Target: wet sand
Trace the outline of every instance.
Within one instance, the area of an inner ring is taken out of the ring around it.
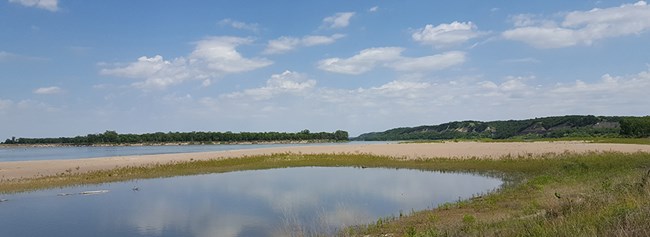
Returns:
[[[553,142],[509,143],[449,142],[447,143],[406,144],[377,144],[351,145],[347,144],[326,146],[310,146],[254,149],[193,153],[149,155],[111,157],[65,160],[18,161],[6,162],[0,162],[0,180],[37,177],[65,173],[67,169],[75,173],[110,169],[128,166],[142,166],[159,163],[182,162],[182,161],[232,158],[279,153],[326,154],[353,153],[359,153],[388,156],[405,159],[432,158],[441,157],[463,159],[477,157],[475,158],[497,159],[505,156],[520,157],[539,156],[545,154],[570,152],[575,153],[615,151],[628,153],[641,152],[650,152],[650,145],[622,144],[604,144],[573,142]]]

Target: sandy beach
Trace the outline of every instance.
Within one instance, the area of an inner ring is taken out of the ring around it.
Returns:
[[[622,144],[606,144],[575,142],[548,142],[514,143],[449,142],[447,143],[406,144],[374,144],[354,145],[346,144],[326,146],[309,146],[239,150],[193,153],[127,156],[64,160],[23,161],[0,162],[0,179],[4,180],[53,175],[70,170],[75,173],[110,169],[128,166],[141,166],[159,163],[182,162],[182,161],[232,158],[279,153],[326,154],[351,153],[361,153],[388,156],[405,159],[430,158],[441,157],[463,159],[475,157],[479,158],[494,159],[510,155],[515,157],[522,156],[537,156],[550,153],[559,153],[570,152],[574,153],[615,151],[628,153],[639,152],[650,152],[650,145]]]

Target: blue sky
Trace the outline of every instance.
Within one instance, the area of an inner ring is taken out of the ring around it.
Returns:
[[[347,130],[353,135],[398,127],[440,123],[458,120],[502,120],[573,114],[614,115],[648,115],[650,110],[650,43],[650,6],[644,1],[366,1],[112,1],[8,0],[0,3],[0,137],[43,137],[72,136],[114,130],[120,133],[139,133],[163,131],[299,131],[303,129],[322,131]]]

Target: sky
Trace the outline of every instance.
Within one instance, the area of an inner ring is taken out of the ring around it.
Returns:
[[[122,133],[213,131],[252,132],[275,131],[291,132],[347,130],[351,136],[398,127],[429,125],[462,120],[490,121],[566,115],[649,115],[650,110],[650,7],[646,1],[394,1],[366,0],[296,1],[280,0],[258,1],[158,1],[150,0],[128,1],[6,0],[0,2],[0,138],[77,136],[113,130]]]

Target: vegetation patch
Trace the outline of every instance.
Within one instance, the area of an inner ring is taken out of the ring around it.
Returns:
[[[510,174],[520,174],[518,181],[513,185],[506,186],[498,192],[458,202],[444,204],[435,209],[415,212],[407,216],[382,218],[380,222],[348,228],[343,235],[350,236],[649,236],[650,232],[647,222],[650,218],[650,154],[593,153],[583,155],[569,154],[539,159],[514,159],[483,161],[489,163],[487,170],[494,170]],[[458,160],[457,163],[474,163],[475,161]]]
[[[65,186],[103,183],[138,179],[262,169],[315,166],[344,166],[394,168],[403,168],[449,172],[470,172],[503,178],[506,182],[503,188],[494,193],[478,195],[470,199],[443,204],[434,209],[413,211],[395,216],[383,217],[367,225],[344,228],[340,234],[344,236],[519,236],[523,235],[540,236],[649,236],[650,232],[646,221],[650,219],[650,153],[625,153],[551,154],[535,157],[506,157],[497,160],[476,158],[467,160],[438,158],[409,160],[363,154],[328,154],[310,155],[290,153],[269,155],[220,160],[194,161],[166,164],[155,164],[143,167],[129,167],[85,173],[75,173],[74,167],[68,172],[55,176],[18,180],[5,180],[0,183],[0,192],[6,193]]]
[[[507,140],[566,139],[584,138],[591,139],[628,138],[650,138],[650,116],[640,117],[596,116],[569,115],[519,120],[495,121],[484,122],[480,121],[457,121],[435,125],[429,125],[414,127],[406,127],[390,129],[382,132],[373,132],[360,135],[353,140],[378,141],[423,140],[483,139]]]

